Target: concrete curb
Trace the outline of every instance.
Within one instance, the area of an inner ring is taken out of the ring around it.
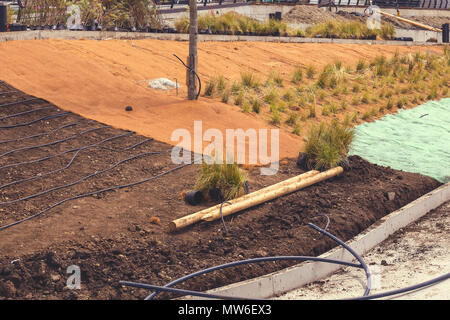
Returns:
[[[58,30],[35,30],[33,31],[24,31],[0,33],[0,42],[23,40],[63,39],[70,40],[84,39],[89,40],[98,40],[127,39],[131,40],[138,39],[151,39],[181,41],[188,41],[190,35],[186,34],[157,33],[123,32],[101,31],[80,31]],[[346,44],[377,44],[386,45],[415,46],[420,45],[429,46],[442,45],[438,43],[405,41],[379,40],[334,39],[320,38],[281,37],[271,36],[255,36],[233,35],[208,35],[200,34],[198,38],[200,42],[212,41],[225,42],[236,42],[240,41],[253,42],[269,42],[292,43],[323,43]]]
[[[316,262],[306,262],[273,273],[249,280],[214,289],[207,292],[231,296],[258,298],[270,298],[298,288],[312,282],[317,281],[333,273],[343,267],[338,265]],[[450,200],[450,182],[430,192],[401,208],[382,218],[367,229],[346,243],[360,255],[362,255],[386,239],[395,232],[420,218],[432,210],[444,203]],[[319,256],[323,258],[342,260],[350,262],[354,260],[352,256],[342,247],[337,247]]]

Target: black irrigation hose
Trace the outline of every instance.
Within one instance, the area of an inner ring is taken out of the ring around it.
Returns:
[[[188,66],[175,54],[172,54],[190,71],[190,72],[194,73],[194,74],[197,78],[199,83],[199,87],[198,92],[196,96],[196,100],[198,100],[198,98],[201,92],[201,82],[200,78],[197,73],[193,69]]]
[[[2,154],[0,154],[0,157],[2,157],[16,152],[23,151],[40,148],[43,147],[50,146],[65,142],[76,138],[87,133],[94,132],[102,129],[111,128],[111,126],[101,126],[103,127],[92,128],[75,134],[66,138],[65,138],[47,143],[43,144],[26,147],[19,148],[8,151]]]
[[[25,99],[26,100],[12,102],[0,105],[0,107],[6,107],[15,105],[27,102],[38,100],[44,100],[41,98],[33,97],[35,98]]]
[[[450,273],[448,273],[433,279],[414,285],[399,289],[397,289],[377,294],[347,299],[345,300],[365,300],[381,298],[395,295],[419,289],[436,284],[443,281],[448,280],[450,277]]]
[[[221,203],[220,208],[220,215],[224,229],[227,234],[229,232],[227,227],[225,223],[223,215],[222,210],[224,204],[228,204],[231,205],[232,203],[228,201],[225,201]]]
[[[131,183],[122,185],[118,185],[111,187],[92,192],[82,194],[68,198],[64,199],[37,213],[33,215],[28,217],[11,223],[0,227],[0,231],[10,228],[14,226],[35,218],[62,204],[69,201],[91,196],[109,191],[121,189],[131,187],[151,181],[156,179],[164,175],[166,175],[172,172],[183,168],[192,164],[190,163],[186,164],[183,164],[168,170],[146,179]]]
[[[44,107],[33,109],[26,111],[18,113],[5,116],[1,117],[0,116],[0,120],[8,119],[9,118],[16,117],[24,115],[35,112],[44,110],[53,109],[56,107],[52,105],[53,106]]]
[[[145,298],[145,300],[151,300],[161,291],[166,291],[176,293],[178,289],[172,288],[173,286],[195,277],[199,276],[219,270],[225,269],[236,266],[261,262],[276,261],[311,261],[324,262],[359,268],[364,268],[364,265],[344,261],[308,256],[276,256],[274,257],[264,257],[245,260],[228,263],[212,267],[195,272],[175,280],[163,286],[151,286],[151,288],[145,284],[139,284],[141,288],[146,288],[154,290],[158,290]],[[334,240],[338,238],[333,236],[324,230],[310,223],[308,225]],[[217,298],[201,292],[195,291],[189,291],[191,295],[214,298]],[[124,285],[135,286],[136,283],[120,281],[120,284]],[[344,244],[344,248],[348,250],[348,246]],[[230,297],[222,297],[227,299]],[[340,243],[343,242],[338,239]],[[353,254],[352,251],[349,252]]]
[[[234,297],[205,293],[197,291],[193,291],[189,290],[165,287],[140,283],[125,281],[120,281],[119,283],[126,286],[157,291],[163,291],[183,295],[189,295],[206,298],[212,299],[235,300],[248,300],[249,298]],[[257,299],[251,299],[254,300],[259,300]]]
[[[7,126],[0,126],[0,129],[7,129],[21,127],[27,126],[41,121],[48,120],[60,117],[66,116],[72,114],[71,112],[63,112],[65,113],[60,113],[43,117],[39,118],[40,119],[33,120],[27,123],[23,123]]]
[[[89,148],[98,148],[107,149],[115,151],[126,151],[134,148],[137,146],[149,141],[153,140],[152,137],[138,143],[123,149],[113,149],[102,146],[96,145],[92,145],[84,147],[78,150],[71,159],[66,166],[49,172],[37,174],[31,177],[25,178],[18,180],[10,182],[0,186],[0,190],[6,187],[24,182],[30,181],[36,179],[41,178],[60,172],[69,168],[77,157],[81,151],[87,150]]]
[[[48,160],[68,153],[75,152],[81,149],[88,147],[89,146],[84,146],[86,147],[80,147],[64,151],[60,153],[42,158],[37,159],[29,161],[14,163],[1,166],[0,165],[0,169],[2,169],[24,165],[31,164]],[[133,132],[129,131],[124,133],[107,138],[95,144],[90,145],[90,146],[94,146],[116,139],[125,136],[133,134]],[[109,149],[105,147],[104,147],[102,148]]]
[[[10,91],[6,91],[0,92],[0,95],[14,93],[20,92],[17,90],[12,90]]]
[[[160,154],[160,152],[145,152],[126,159],[121,160],[116,163],[108,168],[89,174],[77,180],[67,184],[54,187],[35,194],[34,194],[21,198],[5,202],[0,202],[0,205],[9,205],[23,201],[35,198],[57,190],[68,188],[80,183],[90,178],[112,170],[122,164],[140,157],[151,155]]]
[[[325,217],[327,221],[325,228],[323,228],[324,231],[328,231],[327,230],[330,224],[330,219],[328,215],[324,214],[317,214],[319,215],[315,215],[310,218],[321,217]],[[319,239],[323,238],[324,236],[324,234],[322,234]]]
[[[370,293],[371,287],[371,275],[370,270],[364,261],[355,251],[342,241],[333,235],[311,223],[308,223],[309,226],[327,236],[339,244],[345,249],[351,253],[359,262],[364,270],[366,274],[367,279],[367,283],[365,291],[363,295],[366,296]]]
[[[75,126],[79,123],[78,122],[74,122],[62,126],[58,128],[45,132],[39,134],[35,134],[35,135],[18,138],[17,139],[3,140],[0,141],[0,144],[14,142],[22,141],[25,140],[42,136],[48,135],[68,127]]]

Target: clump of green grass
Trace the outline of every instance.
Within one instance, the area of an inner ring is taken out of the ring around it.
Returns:
[[[287,102],[293,102],[295,98],[295,92],[294,94],[293,90],[290,89],[286,91],[285,92],[282,97],[283,100]]]
[[[254,112],[258,114],[260,113],[261,105],[260,101],[256,98],[255,97],[252,101],[252,108],[253,112]]]
[[[316,109],[315,105],[311,105],[313,104],[309,105],[309,113],[308,117],[311,118],[316,118]]]
[[[216,85],[217,83],[215,78],[211,78],[206,85],[204,91],[204,96],[211,97],[214,95],[216,89]]]
[[[356,67],[356,71],[360,73],[364,72],[367,67],[365,62],[363,60],[359,60]]]
[[[250,88],[258,88],[259,86],[259,82],[253,72],[244,72],[242,73],[241,74],[241,83],[243,87]]]
[[[401,108],[405,107],[408,103],[408,98],[406,97],[402,97],[397,100],[397,108]]]
[[[221,94],[222,94],[224,90],[225,90],[227,85],[224,76],[220,75],[216,77],[216,88],[218,93]]]
[[[300,135],[301,133],[301,128],[297,123],[293,126],[293,131],[291,132],[297,135]]]
[[[430,87],[430,91],[427,98],[430,100],[435,99],[438,97],[437,85],[433,85]]]
[[[270,118],[270,123],[274,125],[279,125],[281,122],[281,117],[279,111],[277,109],[273,109],[272,111],[271,120]]]
[[[393,107],[393,102],[391,98],[390,97],[387,103],[386,108],[386,109],[391,110]]]
[[[309,79],[313,79],[316,73],[316,71],[314,67],[315,66],[310,65],[307,67],[306,74],[307,78]]]
[[[273,88],[271,88],[265,95],[264,97],[264,101],[269,104],[271,104],[275,103],[278,99],[278,92]]]
[[[245,176],[236,163],[227,163],[219,164],[215,162],[210,164],[203,162],[200,168],[195,187],[196,190],[207,192],[214,189],[219,190],[223,200],[230,200],[239,197],[245,193],[244,185],[246,180]]]
[[[361,100],[361,102],[365,104],[369,103],[369,96],[367,92],[366,92],[362,95]]]
[[[298,115],[296,113],[292,112],[292,114],[291,112],[286,120],[286,124],[293,126],[297,123]]]
[[[244,92],[241,91],[235,98],[234,100],[234,104],[238,106],[242,106],[244,102],[245,98]]]
[[[247,101],[245,101],[242,106],[242,111],[245,113],[249,113],[251,109],[250,108],[250,103]]]
[[[303,79],[303,70],[299,67],[297,67],[294,72],[291,78],[291,82],[295,84],[299,84]]]
[[[366,110],[362,115],[362,120],[367,120],[371,118],[372,116],[372,114],[370,110]]]
[[[378,35],[383,39],[387,40],[392,39],[395,35],[395,29],[393,24],[389,23],[382,23],[381,26],[382,27],[378,30],[377,31]]]
[[[340,38],[344,39],[351,38],[358,38],[358,39],[376,36],[377,31],[369,28],[366,24],[359,21],[344,21],[333,19],[335,20],[329,20],[325,22],[319,23],[307,28],[306,31],[306,35],[310,37],[314,37],[318,35],[327,38]]]
[[[271,85],[272,84],[278,87],[282,87],[283,85],[283,79],[278,71],[272,71],[269,75],[269,76],[266,82],[267,85]]]
[[[376,75],[379,76],[388,76],[390,73],[390,67],[385,56],[383,55],[378,55],[372,63]]]
[[[222,102],[227,103],[228,103],[231,91],[229,90],[231,89],[227,89],[223,91],[222,96]]]
[[[352,123],[356,123],[358,120],[358,115],[356,111],[352,113],[346,113],[344,117],[343,124],[344,126],[349,127],[350,127]]]
[[[238,82],[233,82],[231,89],[231,93],[234,95],[238,94],[241,90],[242,87],[241,86]]]
[[[305,151],[307,158],[308,167],[320,170],[329,169],[337,166],[347,154],[351,143],[354,137],[354,131],[353,129],[340,124],[335,120],[329,124],[321,121],[320,125],[314,124],[311,128],[307,137],[307,142],[305,146]]]

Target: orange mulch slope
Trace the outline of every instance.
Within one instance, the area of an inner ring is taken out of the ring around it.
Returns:
[[[196,102],[185,100],[185,85],[177,97],[174,91],[163,93],[146,88],[142,80],[163,77],[178,81],[184,85],[185,68],[173,57],[174,53],[184,59],[188,52],[188,43],[184,42],[152,40],[114,40],[102,41],[80,40],[33,40],[0,43],[0,79],[26,92],[49,100],[62,108],[119,128],[129,129],[164,142],[175,144],[170,139],[173,129],[182,128],[192,130],[194,120],[203,120],[203,129],[216,128],[223,132],[227,129],[270,128],[266,121],[242,112],[240,108],[203,98]],[[216,74],[222,74],[229,79],[239,79],[241,71],[252,70],[262,77],[268,75],[274,67],[286,75],[291,74],[295,66],[311,64],[321,66],[339,59],[345,63],[355,63],[362,58],[372,58],[379,54],[392,55],[397,51],[401,54],[428,50],[441,51],[441,48],[434,48],[375,45],[295,44],[245,42],[229,43],[208,42],[199,44],[199,74],[204,80]],[[280,133],[280,154],[282,158],[296,156],[302,143],[302,139],[282,129]],[[129,105],[133,106],[134,112],[125,112],[124,108]]]

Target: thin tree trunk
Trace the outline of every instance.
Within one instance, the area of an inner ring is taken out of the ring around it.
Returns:
[[[189,0],[190,16],[190,25],[189,48],[188,66],[197,73],[198,58],[197,55],[198,27],[197,14],[197,0]],[[188,99],[192,100],[196,99],[197,93],[197,89],[196,78],[193,72],[187,72],[188,95]]]

